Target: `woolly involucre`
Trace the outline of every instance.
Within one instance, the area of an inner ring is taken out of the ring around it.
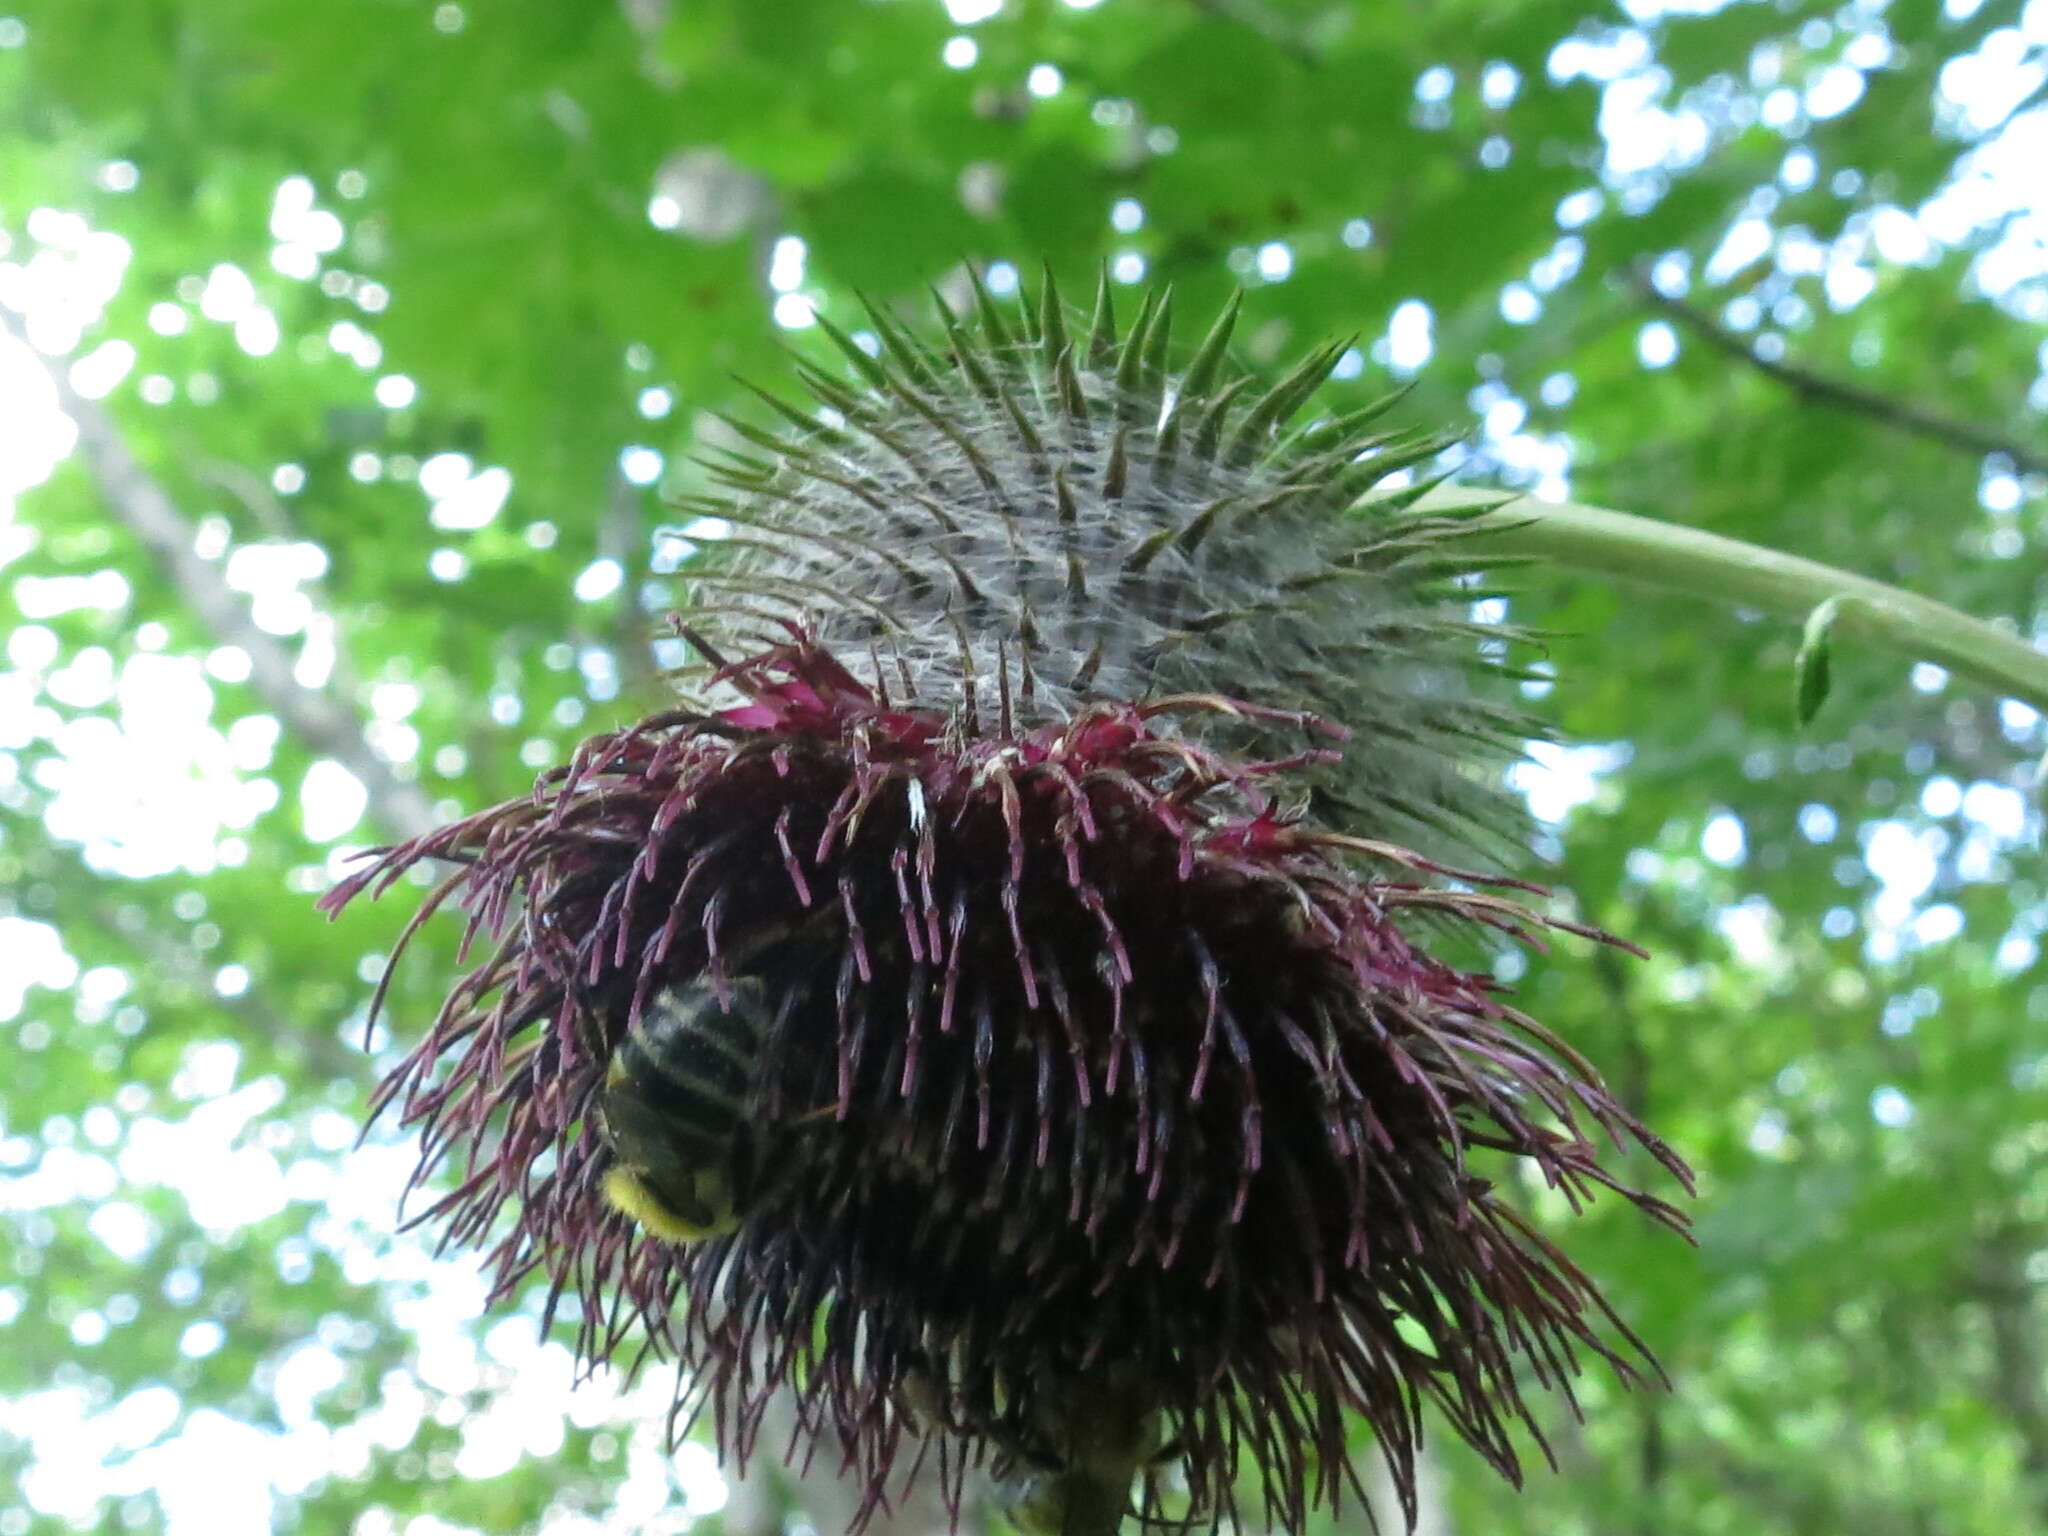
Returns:
[[[875,312],[876,357],[821,319],[856,368],[857,384],[799,366],[825,417],[772,400],[789,429],[777,437],[731,424],[767,454],[710,462],[726,494],[682,500],[687,509],[731,525],[714,569],[697,573],[697,603],[731,621],[767,614],[813,624],[823,644],[878,667],[883,687],[907,674],[921,698],[993,712],[1004,685],[1018,724],[1067,719],[1082,702],[1190,691],[1232,696],[1341,723],[1369,746],[1301,775],[1349,829],[1461,844],[1516,828],[1499,799],[1499,765],[1538,725],[1463,685],[1508,636],[1449,607],[1439,579],[1470,568],[1456,546],[1471,516],[1403,516],[1425,487],[1405,482],[1447,445],[1443,436],[1382,429],[1396,395],[1287,433],[1285,429],[1350,346],[1322,346],[1269,388],[1231,366],[1227,351],[1240,306],[1233,298],[1182,373],[1169,373],[1172,295],[1151,294],[1121,335],[1104,287],[1088,330],[1072,332],[1050,284],[1036,312],[1005,314],[976,283],[972,320],[946,319],[949,348],[940,353]],[[1209,730],[1251,752],[1291,750],[1286,729],[1265,722],[1228,730]],[[1346,514],[1377,487],[1372,516]]]
[[[975,284],[976,306],[934,347],[875,315],[876,355],[841,336],[855,380],[804,370],[814,406],[778,405],[787,429],[715,467],[727,491],[690,501],[693,598],[680,623],[711,667],[681,708],[591,740],[533,792],[383,854],[327,898],[331,908],[429,858],[457,864],[414,922],[453,897],[496,944],[378,1096],[423,1130],[423,1178],[454,1152],[461,1178],[437,1209],[456,1239],[492,1242],[501,1293],[538,1271],[578,1301],[581,1351],[604,1359],[637,1333],[681,1362],[683,1398],[707,1405],[724,1448],[749,1454],[771,1392],[796,1392],[803,1440],[823,1439],[881,1504],[914,1445],[957,1498],[966,1467],[1072,1477],[1119,1425],[1151,1498],[1176,1464],[1198,1519],[1232,1511],[1239,1473],[1257,1470],[1268,1516],[1295,1529],[1349,1477],[1345,1412],[1365,1416],[1406,1499],[1425,1401],[1511,1478],[1527,1379],[1567,1391],[1581,1349],[1632,1376],[1631,1339],[1585,1278],[1490,1182],[1518,1164],[1574,1201],[1604,1185],[1675,1226],[1677,1213],[1605,1172],[1592,1133],[1641,1142],[1682,1180],[1684,1167],[1616,1104],[1578,1055],[1421,941],[1556,927],[1497,892],[1518,882],[1448,869],[1388,839],[1407,832],[1454,847],[1503,824],[1491,774],[1518,723],[1460,684],[1481,647],[1439,590],[1462,525],[1410,512],[1413,490],[1361,495],[1442,445],[1374,434],[1380,407],[1286,431],[1344,349],[1331,346],[1263,390],[1227,361],[1234,302],[1182,372],[1168,371],[1170,301],[1149,298],[1120,330],[1103,295],[1089,329],[1072,331],[1050,284],[1035,315],[1007,311]],[[734,1231],[682,1246],[657,1240],[602,1198],[617,1152],[599,1112],[607,1064],[658,995],[695,982],[728,999],[738,981],[765,1000],[744,1124],[755,1169]]]

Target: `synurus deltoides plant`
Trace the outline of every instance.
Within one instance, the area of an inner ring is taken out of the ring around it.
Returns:
[[[1189,354],[1175,352],[1168,296],[1118,323],[1105,284],[1089,322],[1068,314],[1049,280],[1038,303],[1012,308],[983,290],[930,336],[873,312],[867,347],[827,325],[851,372],[799,368],[810,397],[708,464],[717,493],[684,500],[694,541],[674,624],[696,654],[678,705],[587,741],[530,794],[378,854],[326,898],[331,910],[429,860],[452,867],[419,916],[453,900],[491,946],[376,1098],[422,1134],[423,1174],[454,1164],[436,1215],[456,1240],[489,1244],[501,1294],[537,1275],[572,1301],[582,1355],[595,1361],[650,1339],[732,1456],[751,1454],[770,1396],[795,1391],[800,1428],[883,1503],[916,1455],[955,1501],[973,1467],[1024,1485],[1029,1517],[1078,1533],[1170,1501],[1205,1523],[1233,1514],[1242,1486],[1290,1530],[1351,1485],[1346,1416],[1365,1418],[1412,1518],[1414,1462],[1425,1404],[1512,1479],[1529,1382],[1565,1391],[1587,1352],[1630,1379],[1654,1367],[1584,1274],[1515,1207],[1515,1182],[1560,1189],[1575,1205],[1603,1186],[1676,1228],[1679,1213],[1606,1169],[1599,1140],[1641,1144],[1682,1184],[1685,1166],[1616,1103],[1581,1056],[1444,951],[1570,925],[1532,910],[1538,888],[1460,865],[1512,856],[1517,826],[1500,772],[1531,728],[1488,690],[1501,629],[1468,623],[1462,518],[1426,513],[1410,480],[1445,443],[1383,429],[1387,403],[1295,424],[1345,348],[1326,346],[1271,383],[1232,362],[1233,303]]]

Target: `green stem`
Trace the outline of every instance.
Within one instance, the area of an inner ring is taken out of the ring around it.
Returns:
[[[1056,1536],[1116,1536],[1130,1506],[1132,1483],[1138,1469],[1134,1460],[1107,1467],[1073,1467],[1057,1478],[1055,1496],[1057,1501]]]
[[[1132,1485],[1142,1470],[1160,1454],[1159,1417],[1144,1393],[1133,1386],[1126,1371],[1113,1369],[1072,1382],[1065,1391],[1060,1468],[1028,1479],[1022,1500],[1009,1510],[1013,1522],[1033,1536],[1116,1536],[1131,1507]]]
[[[1685,526],[1591,506],[1520,499],[1502,503],[1498,493],[1442,486],[1426,495],[1414,510],[1441,513],[1480,508],[1473,522],[1476,547],[1506,555],[1522,555],[1800,620],[1830,598],[1843,599],[1834,630],[1926,660],[2048,714],[2048,654],[2007,631],[1928,598],[1810,560]]]

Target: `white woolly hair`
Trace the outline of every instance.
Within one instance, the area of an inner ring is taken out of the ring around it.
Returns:
[[[1019,729],[1067,717],[1089,700],[1201,693],[1320,718],[1350,730],[1341,761],[1307,775],[1324,819],[1365,834],[1462,848],[1518,836],[1519,820],[1501,791],[1501,766],[1539,726],[1468,685],[1474,670],[1498,670],[1503,628],[1464,619],[1474,593],[1444,585],[1472,565],[1456,552],[1466,518],[1413,512],[1421,487],[1369,494],[1392,474],[1428,463],[1448,440],[1379,428],[1392,399],[1285,431],[1349,344],[1326,345],[1266,388],[1226,356],[1240,301],[1234,297],[1182,372],[1167,371],[1172,297],[1148,294],[1129,327],[1119,330],[1104,283],[1087,333],[1075,335],[1049,278],[1036,313],[1005,313],[976,279],[974,312],[959,318],[941,305],[948,346],[936,350],[874,310],[877,356],[820,320],[854,365],[853,381],[797,365],[817,404],[809,411],[763,395],[784,422],[780,433],[729,423],[762,453],[705,459],[725,494],[682,499],[691,515],[723,519],[730,532],[688,568],[694,622],[742,646],[773,642],[799,622],[885,693]],[[1329,743],[1275,718],[1206,717],[1200,729],[1242,749],[1274,757]]]

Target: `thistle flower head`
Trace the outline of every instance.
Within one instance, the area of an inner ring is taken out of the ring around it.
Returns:
[[[806,374],[830,424],[795,408],[762,459],[724,462],[725,494],[690,506],[728,531],[700,571],[685,630],[707,664],[686,706],[587,742],[533,792],[385,853],[327,898],[332,908],[430,858],[455,864],[425,910],[456,900],[492,946],[378,1097],[422,1131],[423,1170],[458,1165],[435,1213],[457,1240],[490,1243],[501,1293],[538,1274],[575,1298],[581,1352],[600,1360],[636,1340],[677,1358],[728,1451],[750,1454],[771,1392],[796,1391],[802,1438],[831,1437],[877,1507],[906,1444],[930,1442],[955,1497],[970,1465],[1069,1474],[1106,1418],[1136,1426],[1130,1458],[1177,1460],[1198,1513],[1229,1511],[1241,1460],[1260,1471],[1267,1514],[1294,1529],[1345,1486],[1345,1413],[1363,1413],[1406,1495],[1425,1403],[1512,1478],[1530,1382],[1566,1391],[1584,1353],[1635,1375],[1641,1352],[1583,1274],[1519,1214],[1494,1181],[1520,1167],[1577,1202],[1604,1186],[1675,1226],[1676,1211],[1606,1171],[1595,1137],[1642,1143],[1682,1180],[1684,1166],[1629,1117],[1569,1047],[1423,942],[1560,927],[1507,895],[1518,882],[1452,868],[1389,839],[1399,827],[1464,838],[1496,818],[1460,741],[1488,747],[1503,722],[1457,684],[1462,632],[1428,584],[1456,527],[1383,496],[1369,521],[1341,517],[1366,487],[1424,452],[1348,418],[1282,433],[1342,349],[1327,349],[1263,394],[1226,375],[1227,315],[1182,374],[1165,372],[1169,302],[1073,335],[1051,292],[1022,334],[991,304],[932,351],[878,315],[879,358],[847,341],[861,384]],[[632,1220],[616,1182],[630,1157],[606,1103],[683,987],[710,1016],[750,998],[751,1022],[689,1043],[726,1054],[724,1099],[747,1149],[729,1223],[697,1242],[665,1242]]]

